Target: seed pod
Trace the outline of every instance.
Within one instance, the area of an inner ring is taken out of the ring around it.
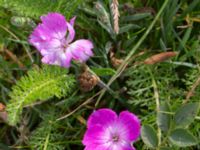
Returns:
[[[91,91],[98,83],[99,82],[99,78],[96,76],[92,74],[87,70],[86,70],[78,76],[79,86],[80,84],[80,89],[85,92]]]
[[[162,62],[168,59],[177,55],[179,53],[175,52],[165,52],[161,53],[154,55],[150,57],[145,60],[144,59],[144,64],[150,64],[150,65]]]

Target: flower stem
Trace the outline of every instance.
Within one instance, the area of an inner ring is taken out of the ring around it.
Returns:
[[[159,94],[157,85],[154,77],[151,70],[148,68],[149,70],[150,75],[152,80],[152,84],[154,91],[154,95],[156,103],[156,107],[157,117],[160,110],[160,109]],[[161,139],[162,133],[161,135],[161,130],[158,125],[158,119],[157,122],[157,130],[158,144],[157,150],[161,149],[159,148],[161,144]]]

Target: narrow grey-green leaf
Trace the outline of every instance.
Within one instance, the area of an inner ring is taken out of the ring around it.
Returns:
[[[107,54],[108,54],[112,48],[112,42],[108,41],[105,46],[106,55]]]
[[[141,136],[143,141],[148,147],[153,148],[157,147],[158,143],[158,139],[155,131],[154,128],[148,125],[143,125],[142,128],[141,132]]]
[[[161,103],[160,107],[160,111],[158,113],[157,117],[157,121],[159,128],[163,131],[167,132],[170,126],[171,116],[168,114],[163,112],[170,112],[169,105],[167,102],[162,102],[164,103]]]
[[[114,33],[111,22],[110,17],[110,15],[105,6],[101,1],[97,1],[95,4],[94,12],[95,11],[97,15],[98,20],[97,18],[98,23],[103,27],[101,28],[103,28],[112,36]]]
[[[99,20],[96,21],[101,25],[102,29],[103,28],[111,35],[115,34],[114,33],[111,26],[108,25]]]
[[[138,13],[140,14],[128,15],[130,16],[121,17],[121,20],[124,21],[135,21],[143,19],[147,17],[151,16],[151,13]]]
[[[161,37],[159,41],[161,49],[161,50],[166,51],[167,49],[167,47],[164,42],[162,38]]]
[[[189,103],[191,104],[186,104],[182,106],[182,107],[178,109],[175,115],[175,121],[176,125],[181,127],[185,127],[189,125],[194,121],[195,117],[197,114],[199,110],[200,103]]]
[[[176,129],[172,131],[169,137],[170,141],[175,145],[181,147],[185,147],[192,146],[198,144],[198,142],[196,138],[195,138],[188,130],[184,129],[179,128],[181,129]]]
[[[135,24],[127,24],[121,27],[120,28],[119,34],[120,34],[130,31],[128,30],[137,29],[141,28],[141,27]]]

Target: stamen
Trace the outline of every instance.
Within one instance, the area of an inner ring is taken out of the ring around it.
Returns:
[[[118,142],[119,140],[120,139],[118,135],[114,135],[112,138],[113,142]]]

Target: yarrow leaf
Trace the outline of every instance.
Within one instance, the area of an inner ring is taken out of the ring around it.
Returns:
[[[1,3],[0,4],[4,7],[11,10],[12,11],[16,14],[20,16],[33,17],[37,18],[51,11],[59,12],[63,14],[68,18],[72,15],[79,5],[80,4],[84,1],[82,0],[43,0],[6,0]]]
[[[43,150],[64,150],[65,148],[62,141],[64,140],[64,135],[62,135],[59,131],[59,127],[60,127],[56,121],[55,121],[58,114],[54,109],[50,109],[52,110],[46,114],[44,114],[43,120],[39,125],[37,129],[33,131],[30,137],[29,142],[30,145],[32,149]]]
[[[10,100],[7,105],[7,109],[6,110],[8,113],[8,122],[10,125],[14,125],[20,120],[20,116],[22,113],[23,107],[28,106],[26,105],[31,105],[39,101],[43,101],[47,100],[52,97],[55,96],[59,98],[68,95],[72,90],[75,84],[75,80],[74,76],[70,75],[67,75],[67,70],[59,67],[53,66],[44,66],[40,69],[35,68],[29,71],[27,75],[27,76],[22,77],[12,89],[12,91],[10,94],[11,99]]]

